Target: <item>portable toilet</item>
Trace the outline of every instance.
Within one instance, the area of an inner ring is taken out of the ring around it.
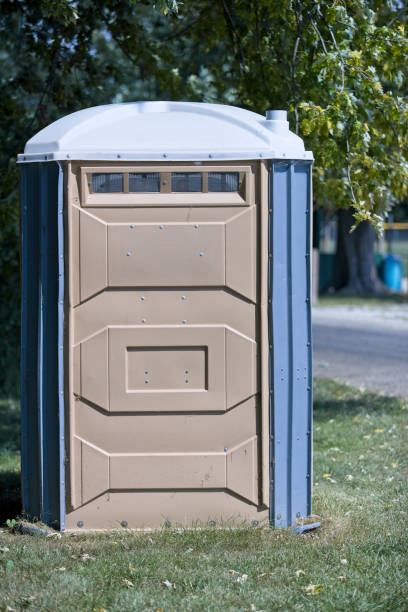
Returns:
[[[310,291],[311,152],[305,151],[302,139],[290,132],[285,111],[267,111],[266,117],[238,108],[216,104],[173,102],[142,102],[101,106],[76,112],[51,124],[30,139],[19,159],[22,182],[22,479],[24,512],[62,530],[126,528],[156,528],[166,525],[233,524],[240,521],[284,527],[311,513],[311,417],[312,395]]]

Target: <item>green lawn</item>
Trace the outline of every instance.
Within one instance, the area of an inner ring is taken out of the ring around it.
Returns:
[[[340,293],[330,295],[326,294],[319,297],[317,302],[313,307],[326,306],[347,306],[370,307],[376,307],[386,308],[390,306],[393,307],[396,305],[408,305],[408,294],[396,293],[388,295],[371,297],[365,296],[347,296]]]
[[[1,610],[106,611],[204,611],[347,610],[408,610],[408,537],[407,533],[408,407],[403,401],[357,390],[331,381],[318,380],[315,385],[314,513],[319,515],[323,526],[318,531],[298,536],[289,531],[253,527],[223,530],[212,528],[195,531],[164,529],[160,532],[139,534],[124,530],[96,535],[45,537],[11,534],[5,527],[0,535],[0,574]],[[1,496],[6,496],[10,509],[16,501],[17,454],[15,444],[17,409],[13,402],[1,404],[6,429],[2,429],[2,443],[9,446],[1,455],[2,463]]]

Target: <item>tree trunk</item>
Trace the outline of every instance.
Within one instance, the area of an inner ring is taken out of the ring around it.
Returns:
[[[338,231],[337,250],[335,260],[335,275],[334,282],[335,288],[344,294],[355,295],[370,295],[388,293],[387,289],[378,276],[375,264],[374,251],[376,236],[375,231],[371,224],[367,221],[360,223],[350,235],[350,230],[355,221],[351,210],[340,210],[338,217]]]

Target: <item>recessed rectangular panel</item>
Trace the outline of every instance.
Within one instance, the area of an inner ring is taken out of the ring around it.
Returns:
[[[225,281],[225,249],[224,224],[220,223],[195,224],[190,223],[108,225],[108,286],[172,286],[223,285]]]
[[[109,411],[139,412],[226,411],[225,364],[225,327],[220,327],[182,325],[178,326],[154,326],[143,325],[131,327],[113,327],[108,330],[109,343]],[[141,376],[145,376],[147,383],[141,381]]]
[[[141,391],[145,392],[205,390],[207,377],[207,347],[162,347],[151,348],[141,347],[127,347],[127,391]]]
[[[116,489],[172,489],[195,488],[224,488],[226,484],[226,460],[225,453],[200,454],[196,453],[186,454],[178,454],[155,453],[151,454],[121,455],[113,455],[110,459],[111,488]]]

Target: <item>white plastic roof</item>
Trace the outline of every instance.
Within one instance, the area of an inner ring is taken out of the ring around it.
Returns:
[[[104,105],[85,109],[61,118],[39,132],[27,142],[24,153],[18,156],[18,162],[62,160],[115,160],[153,161],[164,160],[185,161],[210,159],[231,160],[263,158],[270,159],[313,159],[312,153],[305,151],[302,139],[290,132],[285,111],[268,111],[269,120],[256,113],[233,106],[190,102],[163,102],[159,101]]]

